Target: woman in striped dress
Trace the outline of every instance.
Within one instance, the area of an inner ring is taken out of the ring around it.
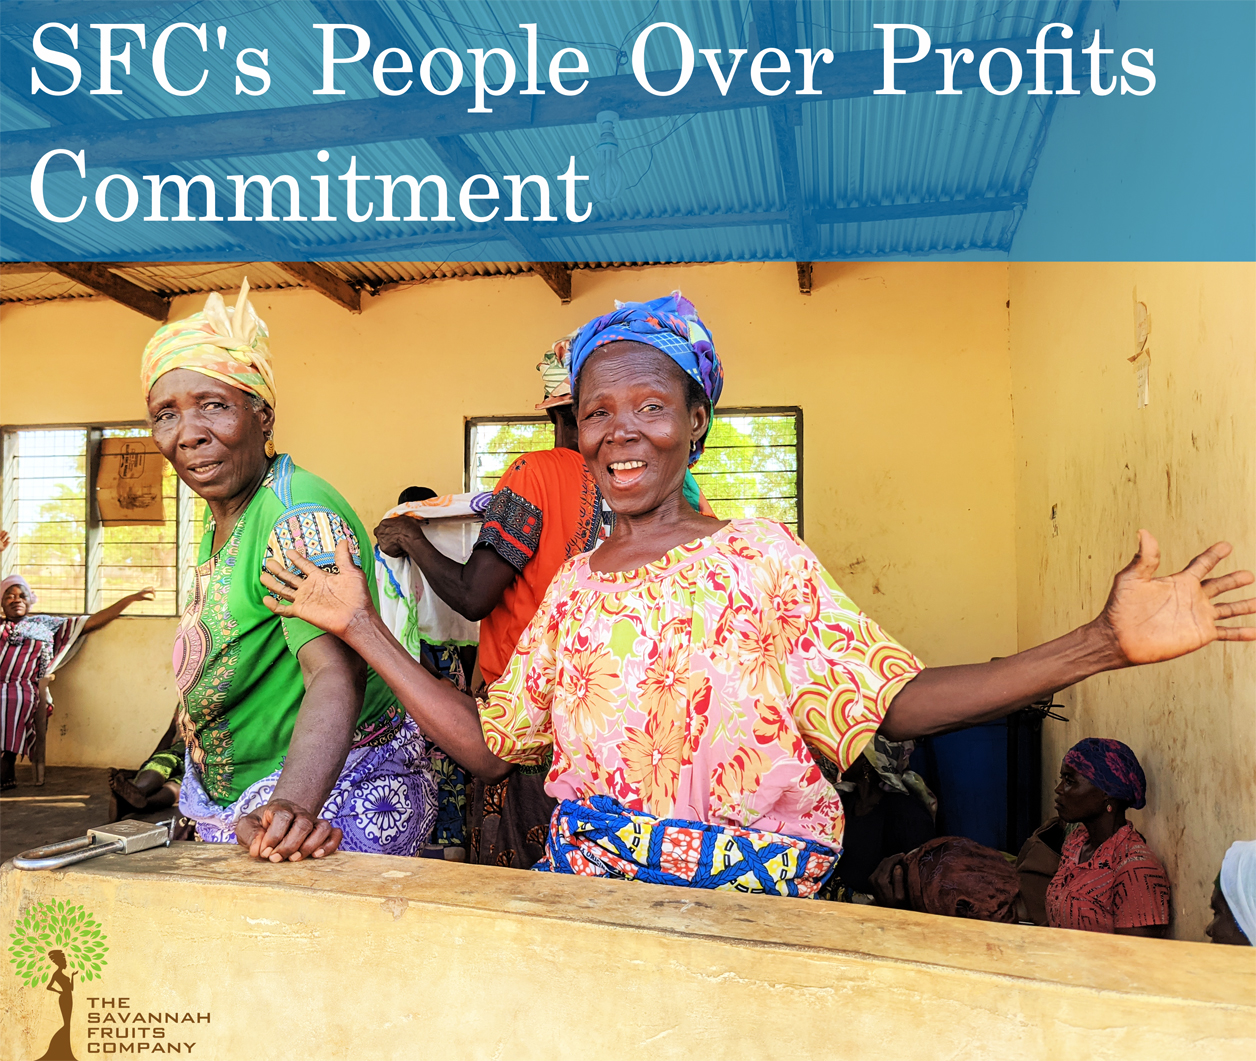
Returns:
[[[3,754],[0,760],[0,790],[8,790],[16,786],[15,767],[18,756],[30,755],[40,768],[43,764],[43,743],[36,735],[37,707],[41,708],[40,683],[66,656],[78,637],[109,623],[134,602],[154,599],[154,590],[150,587],[123,598],[110,607],[94,614],[68,617],[30,614],[37,598],[21,575],[11,575],[0,582],[0,735],[3,741]]]

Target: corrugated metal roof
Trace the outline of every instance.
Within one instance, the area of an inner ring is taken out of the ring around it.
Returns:
[[[525,225],[550,260],[667,260],[786,259],[796,256],[787,222],[750,223],[789,208],[767,105],[619,123],[624,190],[613,202],[596,203],[590,222],[658,221],[658,231],[581,233],[576,225]],[[1025,197],[1052,110],[1022,90],[1000,98],[976,89],[954,97],[919,94],[810,101],[794,109],[802,198],[809,213],[846,208]],[[121,118],[233,112],[276,107],[318,107],[328,101],[376,96],[367,63],[339,68],[337,78],[347,97],[310,96],[320,77],[310,24],[328,19],[328,6],[301,1],[278,5],[241,2],[216,4],[214,23],[227,26],[230,41],[275,40],[279,31],[312,46],[288,49],[266,97],[233,95],[230,80],[212,79],[197,97],[170,97],[147,78],[129,78],[123,96],[91,96],[92,103]],[[880,48],[879,22],[913,23],[930,30],[935,44],[1028,36],[1050,20],[1078,24],[1087,5],[1079,0],[1003,2],[920,0],[799,4],[792,6],[797,45],[845,52]],[[585,50],[592,79],[625,72],[629,42],[650,19],[682,22],[698,47],[757,47],[750,3],[562,2],[540,8],[542,45],[572,44]],[[460,275],[452,260],[520,257],[520,247],[461,218],[456,222],[382,222],[374,217],[347,228],[309,220],[258,226],[294,244],[304,261],[426,256],[437,260],[433,275]],[[1020,209],[991,212],[816,225],[814,253],[818,259],[1007,249]],[[374,5],[388,26],[390,44],[407,48],[416,59],[431,48],[508,47],[523,71],[526,55],[520,5],[495,0],[472,5],[439,3]],[[268,244],[242,247],[239,232],[207,223],[111,224],[89,207],[73,226],[83,256],[111,260],[239,258]],[[494,175],[531,172],[540,160],[576,160],[591,167],[598,133],[590,113],[587,124],[468,134],[462,140]],[[323,171],[335,177],[355,154],[359,172],[444,176],[455,200],[460,181],[424,139],[333,148]],[[302,181],[302,211],[312,217],[311,152],[204,159],[180,168],[214,177],[224,216],[231,174],[292,173]],[[31,204],[28,179],[0,179],[0,211],[49,239],[65,239],[65,231],[39,217]],[[5,130],[49,126],[41,115],[6,96],[0,105]],[[29,47],[29,27],[4,26],[0,33],[24,54]],[[647,53],[651,70],[673,69],[676,59],[661,45]],[[151,6],[135,10],[154,37],[159,28]],[[747,214],[747,224],[702,224],[702,219]],[[95,79],[91,47],[81,51],[85,82]],[[186,4],[170,4],[168,22],[188,18]],[[111,6],[111,19],[122,21],[128,8],[125,2]],[[111,170],[88,169],[92,186]],[[143,213],[149,197],[136,169]],[[366,9],[342,3],[346,18]]]
[[[237,289],[246,275],[251,288],[262,290],[303,286],[298,280],[268,262],[192,263],[110,263],[110,271],[147,290],[169,297],[186,294]],[[426,262],[325,262],[320,264],[356,288],[376,292],[391,285],[461,277],[515,275],[531,272],[529,264],[510,261],[451,262],[432,261]],[[0,267],[0,303],[28,302],[98,296],[95,291],[37,263],[23,266],[7,265]],[[632,266],[640,262],[572,262],[570,267],[585,270]]]

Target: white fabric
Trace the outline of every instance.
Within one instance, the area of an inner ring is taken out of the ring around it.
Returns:
[[[1234,842],[1224,856],[1220,876],[1220,885],[1222,893],[1238,925],[1251,945],[1256,945],[1256,840]]]
[[[376,547],[377,582],[380,592],[380,614],[386,626],[407,650],[418,656],[420,640],[433,644],[479,644],[479,624],[466,619],[451,608],[432,591],[421,571],[406,557],[394,558],[383,553]],[[468,559],[478,537],[483,513],[492,495],[484,493],[445,496],[400,505],[386,513],[384,518],[407,516],[423,520],[425,536],[438,551],[461,563]]]

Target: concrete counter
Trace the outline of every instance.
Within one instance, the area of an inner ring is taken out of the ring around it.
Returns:
[[[342,854],[325,861],[276,866],[252,862],[239,849],[187,843],[140,854],[102,858],[56,873],[0,870],[0,895],[7,933],[50,900],[79,907],[100,925],[109,949],[98,979],[76,981],[68,1029],[75,1057],[169,1055],[241,1060],[256,1058],[755,1058],[784,1055],[802,1058],[1248,1058],[1256,1055],[1256,950],[997,925],[835,904],[578,879],[421,860]],[[64,1022],[58,995],[23,983],[11,962],[3,977],[4,1058],[38,1059]]]

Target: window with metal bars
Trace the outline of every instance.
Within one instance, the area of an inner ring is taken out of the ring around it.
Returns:
[[[167,463],[162,478],[162,526],[102,526],[94,501],[95,474],[102,440],[109,438],[144,437],[149,431],[143,424],[108,424],[4,429],[2,524],[12,543],[0,556],[0,571],[23,574],[38,598],[38,611],[56,614],[93,613],[148,585],[155,587],[156,599],[131,605],[127,615],[178,615],[186,595],[186,584],[199,536],[205,504],[179,481]]]
[[[693,467],[693,475],[716,513],[722,518],[766,517],[784,523],[802,537],[803,527],[802,476],[803,446],[802,409],[797,407],[742,407],[717,410],[702,459]],[[491,491],[510,463],[521,453],[553,447],[553,427],[546,417],[480,417],[467,420],[465,482],[469,491]]]

